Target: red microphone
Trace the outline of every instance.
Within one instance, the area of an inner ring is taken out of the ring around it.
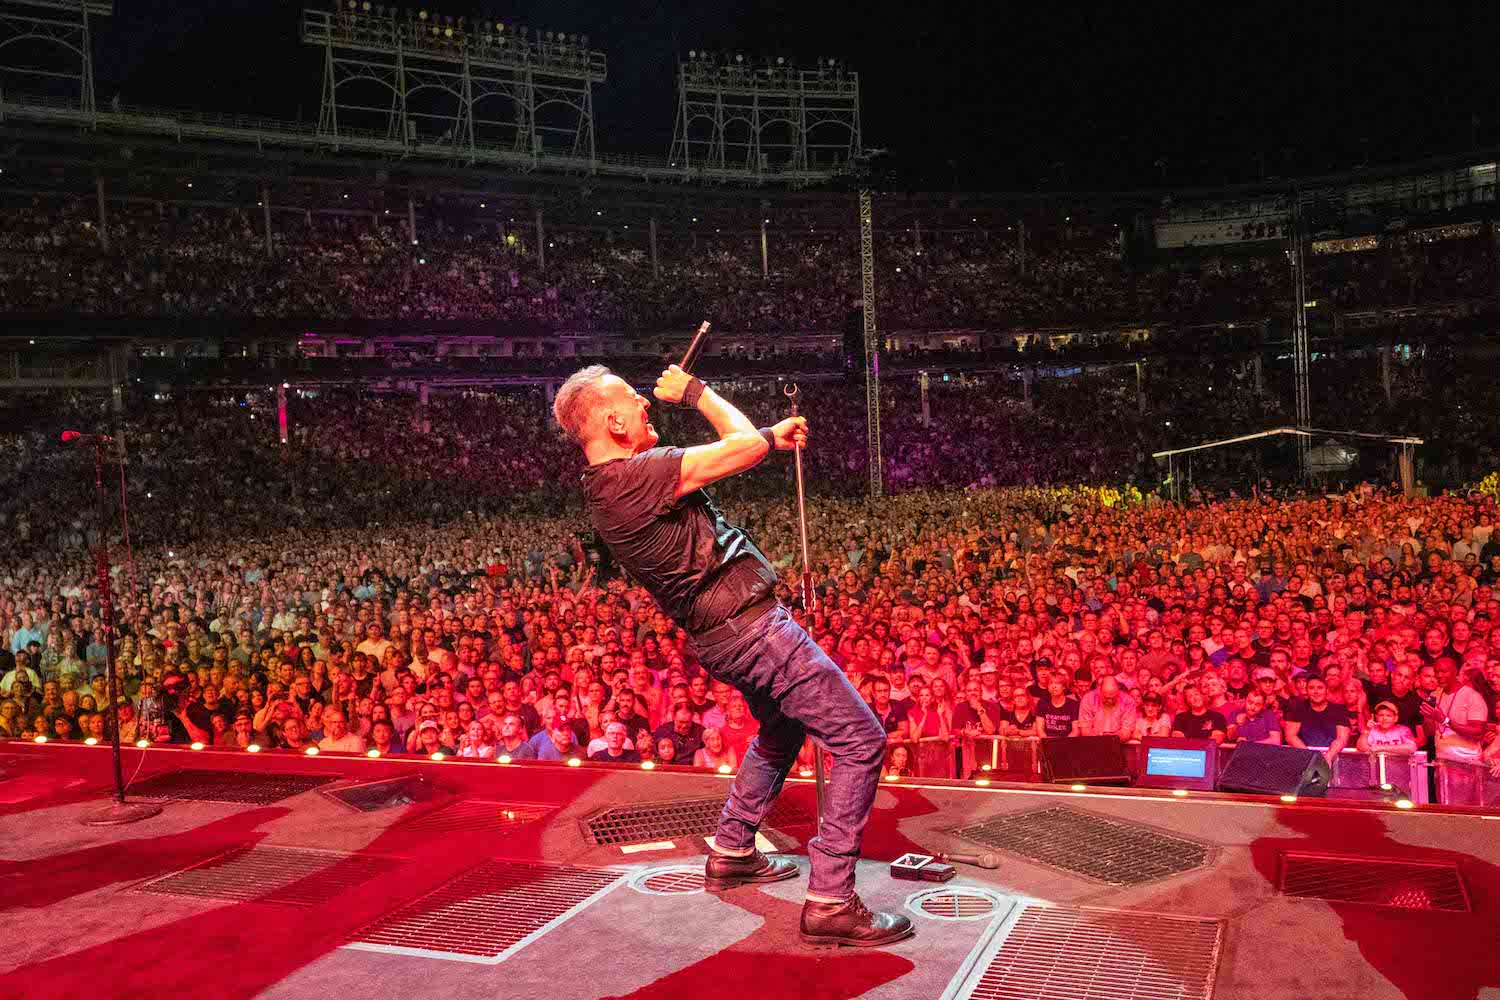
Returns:
[[[108,443],[114,440],[111,436],[102,434],[85,434],[76,430],[64,430],[59,437],[62,444],[69,445],[84,441],[99,443]]]

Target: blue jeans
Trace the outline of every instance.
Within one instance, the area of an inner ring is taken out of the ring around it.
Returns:
[[[852,895],[862,836],[875,798],[886,747],[886,735],[876,716],[840,669],[779,603],[755,621],[732,620],[693,638],[693,646],[709,675],[741,691],[761,728],[746,752],[719,822],[715,843],[733,852],[753,847],[756,831],[774,804],[808,734],[835,758],[826,788],[821,831],[808,843],[811,871],[808,893],[840,900]]]

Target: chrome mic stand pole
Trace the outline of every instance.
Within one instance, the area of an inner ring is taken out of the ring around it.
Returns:
[[[802,594],[804,610],[812,614],[816,609],[816,598],[812,584],[805,503],[804,475],[802,457],[802,447],[799,443],[794,449],[797,501],[803,570],[802,575]],[[814,764],[816,795],[816,826],[821,830],[825,792],[825,781],[824,750],[815,744]],[[790,401],[791,417],[799,416],[797,399],[799,390],[794,382],[784,387],[784,393]]]

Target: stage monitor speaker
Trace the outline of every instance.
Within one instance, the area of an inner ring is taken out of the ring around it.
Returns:
[[[1219,783],[1220,791],[1270,795],[1292,795],[1306,797],[1326,797],[1331,778],[1331,767],[1319,751],[1242,741],[1236,745]]]
[[[1130,785],[1131,779],[1123,744],[1117,736],[1053,737],[1042,741],[1042,767],[1045,780],[1053,783],[1111,785]]]

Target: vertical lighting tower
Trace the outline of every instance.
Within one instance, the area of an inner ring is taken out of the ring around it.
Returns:
[[[438,15],[426,9],[406,10],[365,0],[339,0],[334,11],[303,10],[302,40],[325,51],[319,134],[339,146],[357,146],[362,140],[377,139],[409,147],[441,145],[472,161],[475,148],[506,148],[532,158],[545,154],[577,158],[591,171],[596,163],[592,87],[606,80],[605,54],[589,48],[588,36],[511,26],[496,20]]]
[[[772,175],[798,182],[819,181],[845,171],[862,152],[859,113],[859,76],[833,59],[820,59],[813,69],[799,68],[784,56],[758,64],[747,61],[743,55],[727,56],[692,50],[679,67],[679,95],[673,144],[668,158],[671,166],[684,172],[730,179],[756,179]]]
[[[6,60],[0,64],[0,99],[21,92],[40,91],[27,96],[62,97],[88,115],[96,111],[92,58],[90,17],[109,16],[113,14],[112,0],[0,0],[0,56]],[[32,81],[28,86],[18,88],[12,81],[24,79]]]
[[[869,189],[862,189],[859,194],[861,241],[863,319],[867,390],[867,423],[870,496],[875,499],[883,496],[883,471],[880,436],[879,338],[876,324],[872,200]]]
[[[1299,193],[1294,191],[1292,195],[1290,237],[1288,252],[1292,272],[1294,301],[1293,322],[1296,421],[1299,429],[1311,426],[1310,407],[1310,351],[1306,309],[1307,297],[1305,241],[1303,237]],[[1297,435],[1298,461],[1299,474],[1305,481],[1309,472],[1310,439],[1305,435]]]

